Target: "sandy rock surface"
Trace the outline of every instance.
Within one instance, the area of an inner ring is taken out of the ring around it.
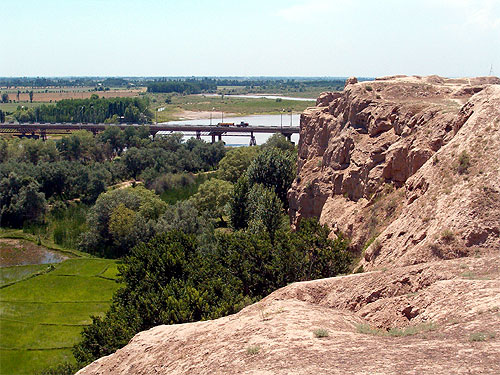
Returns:
[[[159,326],[136,335],[127,346],[112,355],[100,359],[82,370],[78,374],[335,374],[500,374],[500,256],[486,256],[479,258],[466,258],[398,268],[392,271],[378,271],[327,279],[292,284],[234,315],[211,321],[168,326]],[[328,331],[328,337],[317,338],[314,333],[318,328]]]

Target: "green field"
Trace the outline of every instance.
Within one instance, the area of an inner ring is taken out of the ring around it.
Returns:
[[[117,261],[95,258],[72,258],[59,264],[49,265],[23,266],[5,267],[0,269],[0,332],[1,336],[0,355],[0,374],[32,374],[44,368],[66,361],[74,362],[71,350],[72,346],[79,341],[79,335],[83,327],[91,322],[90,315],[102,315],[109,306],[112,295],[119,285],[116,281],[117,273]]]

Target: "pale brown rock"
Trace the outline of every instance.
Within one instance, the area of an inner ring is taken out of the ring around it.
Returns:
[[[340,230],[352,238],[352,251],[363,256],[361,263],[367,269],[386,266],[414,264],[440,258],[446,259],[463,256],[486,249],[500,250],[500,175],[498,170],[500,163],[500,85],[497,77],[446,79],[438,76],[422,77],[393,76],[373,81],[348,85],[340,97],[333,99],[327,107],[323,99],[322,106],[306,109],[301,118],[301,134],[299,145],[298,176],[289,193],[291,223],[296,225],[302,217],[315,216],[335,230]],[[471,168],[462,175],[457,171],[460,155],[464,150],[470,158]],[[369,239],[377,237],[376,246],[370,246],[361,254]],[[450,243],[443,243],[442,237],[452,236]]]
[[[500,272],[498,255],[489,257],[442,261],[388,270],[292,284],[234,315],[211,321],[156,327],[135,336],[128,345],[114,354],[100,359],[80,371],[77,375],[216,374],[382,374],[386,375],[417,374],[441,375],[456,374],[500,374]],[[328,331],[328,337],[316,338],[313,331],[320,328]],[[475,337],[484,337],[484,341],[473,341]],[[393,337],[386,332],[393,327]]]
[[[350,77],[346,80],[345,85],[346,86],[351,84],[355,84],[359,82],[358,81],[356,77]]]

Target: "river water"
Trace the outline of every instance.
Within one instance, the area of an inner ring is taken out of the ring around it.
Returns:
[[[277,99],[297,101],[309,101],[314,102],[317,100],[314,98],[310,98],[292,97],[282,96],[269,94],[255,95],[247,94],[249,95],[241,94],[224,94],[224,97],[229,98],[233,97],[236,98],[253,98],[257,99],[261,98],[270,99]],[[222,95],[218,94],[199,94],[200,96],[215,97],[222,97]]]
[[[231,117],[224,116],[223,120],[220,112],[214,112],[214,115],[212,119],[212,125],[215,125],[220,122],[233,122],[236,124],[242,122],[248,122],[250,126],[283,126],[283,128],[291,126],[299,126],[300,118],[300,114],[267,115],[258,115]],[[228,146],[244,146],[249,145],[250,140],[249,133],[240,135],[224,135],[222,139],[226,144]],[[180,125],[184,124],[205,125],[210,125],[210,118],[205,119],[171,121],[164,124],[173,124]],[[272,134],[255,133],[256,143],[259,145],[265,142]],[[292,142],[298,144],[299,134],[292,134]],[[211,141],[211,136],[202,136],[203,139],[209,142]],[[195,135],[186,135],[185,140],[191,137]],[[160,132],[166,134],[168,132]]]

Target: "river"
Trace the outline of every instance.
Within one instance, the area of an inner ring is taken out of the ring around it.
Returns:
[[[317,100],[314,98],[290,97],[268,94],[257,95],[253,94],[224,94],[224,97],[229,98],[233,97],[236,98],[253,98],[257,99],[261,98],[270,99],[277,99],[297,101],[309,101],[314,102]],[[222,97],[222,95],[218,94],[197,94],[201,96],[214,97]]]
[[[287,113],[282,115],[258,115],[231,117],[224,117],[223,122],[232,122],[237,123],[244,122],[248,122],[250,126],[283,126],[283,128],[291,126],[299,126],[300,118],[300,114],[289,114]],[[235,147],[249,145],[250,139],[249,134],[245,135],[246,136],[230,135],[231,136],[224,135],[223,140],[227,146],[233,146]],[[173,124],[180,125],[185,124],[206,125],[210,125],[210,118],[205,119],[189,120],[182,120],[166,122],[165,124]],[[255,133],[256,143],[259,145],[265,142],[272,134]],[[217,113],[218,117],[215,117],[216,113],[214,111],[214,116],[212,119],[212,126],[222,121],[222,116],[219,112]],[[298,144],[299,134],[292,134],[292,142]],[[202,139],[211,142],[211,136],[202,136]],[[194,135],[189,135],[184,138],[189,138]]]

